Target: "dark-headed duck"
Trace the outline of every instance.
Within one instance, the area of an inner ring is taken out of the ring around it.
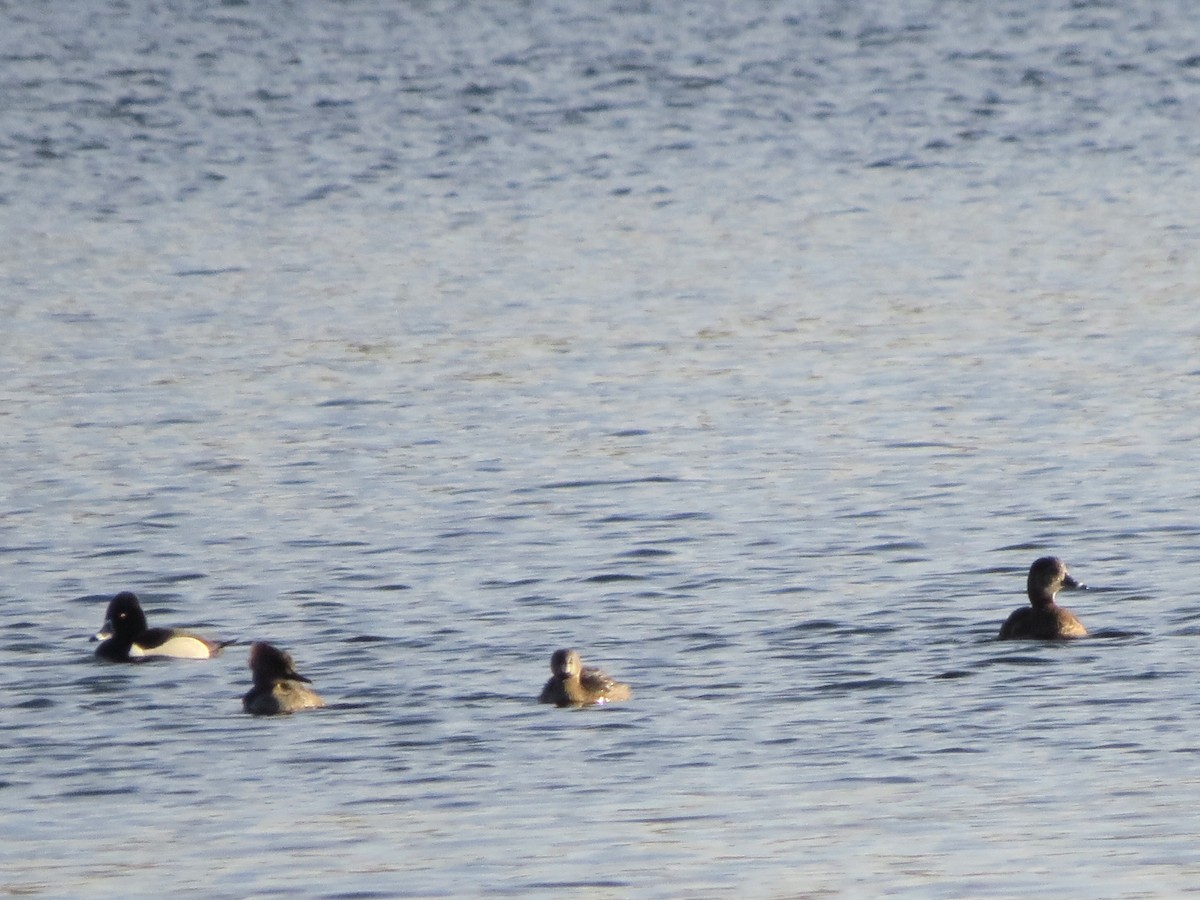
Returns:
[[[616,681],[599,669],[583,666],[580,655],[575,649],[561,649],[552,653],[551,668],[553,675],[547,682],[539,698],[539,703],[552,703],[559,707],[605,704],[609,702],[627,700],[631,695],[631,686]]]
[[[266,642],[256,642],[250,647],[249,666],[253,674],[254,687],[242,697],[245,711],[254,715],[275,715],[307,709],[325,707],[325,702],[306,684],[311,684],[311,680],[296,671],[291,656]]]
[[[97,657],[114,662],[128,662],[154,657],[208,659],[218,654],[222,648],[233,642],[215,642],[185,631],[171,628],[148,628],[146,617],[134,593],[126,591],[116,595],[108,606],[103,627],[92,639],[102,641],[96,651]]]
[[[1054,599],[1059,591],[1086,588],[1069,575],[1066,565],[1059,558],[1050,556],[1037,559],[1032,565],[1028,574],[1027,591],[1031,606],[1020,608],[1011,613],[1000,629],[998,639],[1030,639],[1051,640],[1086,636],[1087,631],[1071,611],[1057,605]]]

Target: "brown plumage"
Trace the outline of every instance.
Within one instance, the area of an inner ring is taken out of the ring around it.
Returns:
[[[593,705],[630,699],[631,693],[630,685],[616,681],[599,669],[583,666],[580,655],[575,649],[561,649],[554,652],[551,659],[551,669],[554,675],[547,681],[539,698],[539,703],[552,703],[559,707]]]
[[[1031,606],[1016,609],[1002,625],[998,638],[1002,640],[1013,639],[1028,639],[1051,640],[1086,636],[1087,631],[1071,611],[1056,604],[1055,597],[1060,590],[1082,589],[1086,587],[1070,576],[1064,563],[1058,557],[1043,557],[1035,561],[1030,568],[1027,583],[1027,591]]]
[[[290,655],[268,643],[256,642],[250,647],[249,666],[253,673],[254,687],[243,696],[243,705],[246,712],[256,715],[271,715],[295,712],[299,710],[324,707],[325,703],[312,689],[304,686],[311,683],[309,678],[297,673]]]

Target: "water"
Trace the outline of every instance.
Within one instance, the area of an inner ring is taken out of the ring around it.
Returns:
[[[155,896],[167,885],[211,896],[635,895],[1163,896],[1196,888],[1200,755],[1195,684],[1198,394],[1197,23],[1183,2],[1130,10],[1102,3],[677,4],[364,3],[7,7],[0,45],[0,211],[3,665],[0,669],[0,875],[8,892],[44,896]],[[289,648],[332,708],[270,721],[244,716],[245,644],[210,662],[101,666],[86,642],[117,589],[136,590],[152,622]],[[995,643],[1031,560],[1058,552],[1093,590],[1069,600],[1094,637],[1064,646]],[[636,689],[630,704],[561,712],[534,704],[554,648],[572,645]]]

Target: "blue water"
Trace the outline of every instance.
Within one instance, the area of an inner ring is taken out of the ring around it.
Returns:
[[[1200,631],[1196,449],[1200,431],[1199,23],[1189,4],[997,3],[388,3],[23,5],[5,7],[0,35],[0,610],[0,886],[31,896],[471,896],[1173,896],[1199,885],[1200,740],[1194,643]],[[152,621],[240,642],[214,661],[101,665],[88,644],[113,593],[137,591]],[[1061,646],[994,642],[1036,556],[1059,554],[1091,589],[1068,599],[1093,636]],[[241,713],[250,640],[287,648],[331,707],[267,721]],[[579,712],[536,705],[553,649],[567,645],[635,688],[630,703]]]

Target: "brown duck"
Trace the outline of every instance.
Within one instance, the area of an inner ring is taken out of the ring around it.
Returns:
[[[1059,558],[1050,556],[1037,559],[1030,568],[1027,583],[1030,606],[1020,608],[1011,613],[1000,629],[998,639],[1030,639],[1051,640],[1086,636],[1087,631],[1071,611],[1056,604],[1055,598],[1059,591],[1086,588],[1069,575],[1066,565]]]
[[[256,642],[250,647],[249,666],[253,674],[254,686],[242,697],[245,711],[254,715],[276,715],[325,706],[323,699],[306,685],[311,683],[310,679],[297,673],[290,655],[266,642]]]
[[[539,703],[550,703],[559,707],[597,705],[630,699],[631,689],[629,685],[616,681],[599,669],[583,666],[580,655],[575,649],[559,649],[551,656],[551,668],[553,675],[547,682],[539,698]]]

